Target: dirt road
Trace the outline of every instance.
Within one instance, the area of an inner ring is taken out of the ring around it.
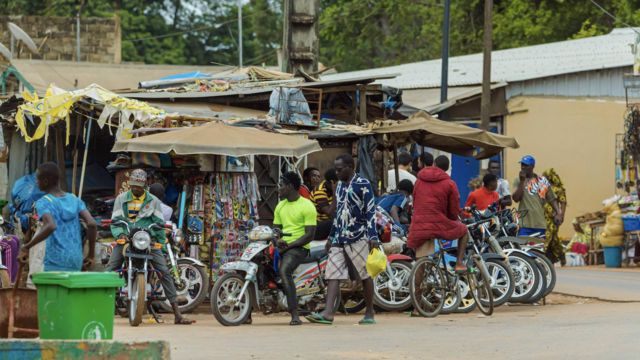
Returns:
[[[638,326],[640,319],[640,303],[611,303],[552,295],[545,306],[514,305],[499,307],[492,317],[484,317],[477,311],[470,314],[443,315],[433,319],[411,318],[403,314],[379,314],[377,326],[357,326],[360,315],[338,316],[333,326],[305,324],[298,327],[287,326],[288,319],[285,315],[254,316],[254,325],[226,328],[218,324],[210,314],[192,315],[198,322],[190,327],[144,323],[138,328],[130,328],[124,319],[117,319],[115,338],[121,340],[170,340],[173,359],[420,359],[431,358],[460,359],[562,359],[570,358],[591,359],[630,359],[637,350]],[[173,320],[166,316],[167,321]]]

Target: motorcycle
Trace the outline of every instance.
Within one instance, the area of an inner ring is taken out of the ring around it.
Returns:
[[[409,289],[409,278],[413,261],[406,246],[407,238],[405,230],[396,224],[391,216],[383,208],[376,206],[376,227],[382,246],[382,250],[387,257],[387,265],[385,270],[374,279],[374,304],[385,311],[404,311],[411,307],[411,299]],[[360,281],[349,280],[341,282],[341,293],[342,299],[341,310],[348,314],[360,312],[366,307]]]
[[[539,264],[538,254],[510,245],[514,241],[521,241],[516,238],[506,237],[495,238],[509,234],[517,233],[518,229],[517,222],[514,227],[513,220],[510,220],[512,211],[508,209],[498,211],[497,204],[494,204],[484,211],[471,210],[475,219],[483,219],[492,218],[491,226],[485,225],[483,231],[485,235],[489,240],[488,245],[483,246],[482,251],[486,253],[488,252],[501,253],[507,256],[509,261],[510,269],[513,274],[514,289],[510,297],[504,301],[521,302],[537,302],[544,294],[544,289],[546,289],[546,282],[545,273]]]
[[[277,248],[277,241],[283,236],[288,236],[278,230],[265,226],[257,226],[250,231],[248,237],[251,242],[244,251],[239,261],[235,261],[223,264],[221,269],[224,273],[215,283],[210,295],[212,312],[217,321],[224,326],[236,326],[246,323],[252,311],[257,309],[265,314],[287,311],[287,303],[281,280],[278,275],[279,252]],[[298,305],[303,313],[321,311],[325,304],[326,288],[324,273],[327,263],[327,256],[324,245],[312,244],[309,257],[295,270],[293,275],[298,297]],[[341,304],[339,295],[334,306]]]
[[[391,217],[383,208],[377,207],[376,215],[379,237],[382,244],[382,251],[387,255],[387,263],[386,270],[374,278],[374,304],[384,310],[389,311],[403,311],[411,307],[411,295],[409,289],[409,278],[413,261],[413,258],[406,253],[406,243],[407,239],[404,229],[396,225]]]
[[[123,268],[118,271],[125,280],[125,285],[120,291],[116,299],[116,307],[121,314],[125,310],[131,326],[138,326],[142,321],[142,316],[146,308],[153,316],[156,321],[160,323],[160,319],[151,305],[154,301],[159,300],[159,294],[152,289],[151,284],[157,284],[161,274],[148,264],[152,260],[151,249],[162,249],[162,244],[152,241],[151,230],[163,229],[158,224],[152,224],[146,228],[130,228],[128,223],[124,221],[117,221],[112,224],[126,227],[127,238],[116,240],[117,244],[124,246],[122,251],[125,259]]]
[[[519,219],[526,216],[526,211],[504,210],[499,213],[502,225],[498,240],[505,249],[522,251],[530,255],[534,256],[534,259],[544,276],[544,288],[540,283],[531,298],[527,300],[530,302],[538,301],[541,297],[545,297],[553,291],[556,283],[556,273],[554,265],[544,252],[543,233],[526,237],[517,237],[519,226]]]
[[[163,249],[171,275],[174,281],[177,297],[183,297],[185,301],[177,303],[181,313],[189,313],[199,306],[206,298],[209,282],[209,277],[206,270],[206,265],[199,260],[189,257],[179,257],[176,255],[180,253],[179,247],[182,239],[182,232],[173,223],[168,223],[164,225],[166,230],[171,230]],[[167,312],[172,311],[169,301],[166,297],[160,282],[160,276],[154,275],[149,283],[150,287],[149,291],[153,298],[152,305],[156,306],[161,310]],[[113,249],[118,242],[114,242],[110,244],[102,244],[107,248],[102,258],[102,263],[106,264]],[[119,311],[121,315],[128,316],[127,306],[121,306]],[[103,228],[107,228],[111,224],[111,220],[103,220],[101,224]]]

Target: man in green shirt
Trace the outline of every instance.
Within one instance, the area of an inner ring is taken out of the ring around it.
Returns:
[[[521,226],[518,236],[542,235],[543,238],[546,233],[546,222],[544,206],[547,202],[551,204],[555,212],[554,220],[558,225],[563,222],[564,215],[559,207],[554,193],[548,180],[544,177],[534,173],[535,163],[535,157],[528,155],[520,160],[521,168],[519,178],[515,180],[514,185],[515,191],[513,194],[513,200],[519,203],[518,209],[521,211],[526,210],[527,212],[521,220]]]
[[[293,172],[288,172],[282,175],[279,187],[279,194],[282,199],[278,204],[274,213],[274,226],[281,229],[283,234],[287,234],[278,242],[281,258],[279,273],[287,299],[288,310],[291,315],[290,325],[301,325],[297,307],[296,287],[293,277],[293,273],[309,254],[310,243],[314,238],[316,227],[317,212],[315,207],[311,201],[300,196],[299,191],[302,182],[299,176]]]

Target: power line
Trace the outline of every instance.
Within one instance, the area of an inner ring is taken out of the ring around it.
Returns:
[[[162,38],[177,36],[192,32],[199,31],[214,29],[218,28],[224,25],[232,23],[237,22],[237,18],[232,20],[229,20],[212,26],[197,28],[182,31],[171,33],[160,35],[141,38],[133,39],[123,39],[126,41],[136,42]],[[245,15],[243,18],[247,16]]]
[[[614,20],[619,22],[627,27],[631,28],[634,32],[640,35],[640,31],[639,33],[634,27],[623,21],[618,18],[596,2],[595,0],[591,0],[589,1],[603,12]]]

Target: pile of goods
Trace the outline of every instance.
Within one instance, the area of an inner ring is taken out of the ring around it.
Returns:
[[[608,206],[603,210],[607,213],[606,220],[606,224],[603,231],[600,236],[600,242],[603,247],[623,246],[624,240],[624,226],[622,218],[622,211],[616,202]]]

